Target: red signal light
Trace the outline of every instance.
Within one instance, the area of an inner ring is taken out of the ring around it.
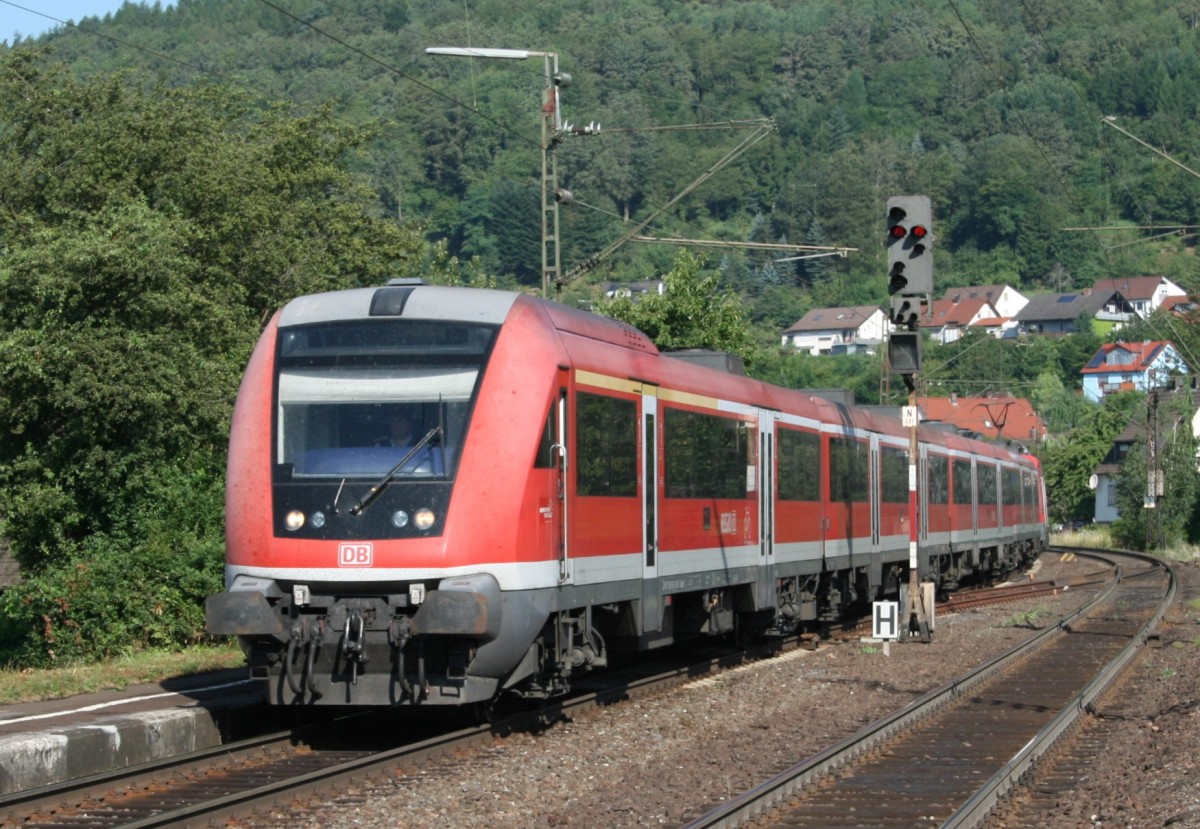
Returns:
[[[928,235],[928,231],[925,226],[917,224],[911,227],[910,232],[912,236],[919,239],[924,238]]]
[[[901,239],[905,237],[908,231],[901,225],[895,225],[890,227],[888,232],[891,238],[896,239]]]

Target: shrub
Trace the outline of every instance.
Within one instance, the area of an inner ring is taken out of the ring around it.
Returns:
[[[103,659],[149,647],[170,648],[192,645],[205,639],[203,598],[222,589],[221,481],[199,472],[184,472],[166,468],[145,477],[139,509],[132,509],[118,532],[96,535],[77,545],[63,561],[32,574],[0,599],[3,616],[0,629],[9,645],[0,657],[10,665],[37,667]]]

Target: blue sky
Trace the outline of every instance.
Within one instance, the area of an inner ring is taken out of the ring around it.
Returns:
[[[124,4],[124,0],[0,0],[0,40],[11,41],[14,33],[19,31],[22,36],[37,36],[59,25],[58,21],[78,21],[87,16],[100,16],[117,10]],[[168,1],[163,6],[172,5]]]

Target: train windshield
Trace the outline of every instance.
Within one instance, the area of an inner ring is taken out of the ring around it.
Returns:
[[[497,330],[496,326],[456,322],[389,319],[318,324],[281,329],[279,339],[275,450],[277,474],[285,479],[376,477],[391,474],[393,478],[453,478],[478,385]]]

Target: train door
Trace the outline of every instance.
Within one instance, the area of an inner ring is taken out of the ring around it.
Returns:
[[[774,575],[775,553],[775,509],[776,505],[775,486],[776,473],[775,420],[771,412],[760,412],[759,423],[758,468],[758,488],[760,559],[759,575],[756,581],[756,605],[760,608],[774,608],[776,603],[776,588]]]
[[[927,444],[919,444],[917,517],[918,525],[918,542],[922,549],[927,546],[929,535],[929,469],[928,448]]]
[[[882,521],[881,516],[881,453],[879,439],[877,434],[871,434],[870,439],[869,470],[869,483],[871,542],[869,552],[873,554],[879,552],[880,546]]]
[[[972,485],[971,535],[972,543],[977,544],[980,533],[979,529],[980,525],[979,471],[976,458],[971,458]]]
[[[662,630],[663,600],[658,574],[658,500],[660,488],[659,479],[657,388],[645,386],[642,391],[642,411],[639,441],[640,447],[643,513],[642,610],[642,630],[647,633]]]
[[[554,463],[555,475],[555,516],[552,522],[553,549],[557,550],[559,565],[559,585],[572,583],[573,572],[568,552],[568,504],[569,500],[566,496],[568,475],[568,415],[567,404],[568,398],[566,373],[562,371],[560,390],[552,413],[554,436],[554,449],[557,456]]]

